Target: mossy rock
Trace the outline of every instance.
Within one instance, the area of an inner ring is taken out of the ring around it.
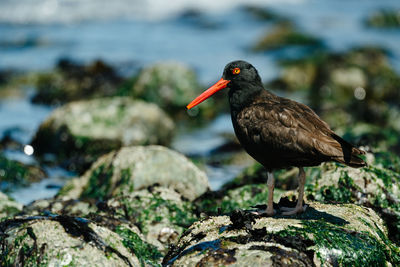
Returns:
[[[123,80],[112,67],[99,60],[86,65],[75,63],[67,59],[61,59],[58,63],[55,70],[51,72],[38,74],[36,78],[35,84],[37,91],[32,100],[34,103],[55,104],[60,104],[73,101],[92,98],[101,97],[112,96],[116,94],[118,88],[122,84]]]
[[[381,126],[370,123],[357,122],[347,125],[342,126],[337,128],[335,132],[336,132],[349,142],[358,146],[370,147],[378,151],[388,151],[392,150],[395,151],[400,152],[400,136],[399,129],[394,129],[396,128],[390,126],[382,128]],[[388,124],[392,124],[389,121]]]
[[[211,191],[206,193],[196,200],[195,204],[197,208],[197,213],[203,213],[207,215],[228,214],[235,210],[240,209],[250,209],[255,207],[259,205],[263,205],[267,203],[268,195],[268,190],[266,182],[265,184],[250,184],[235,188],[226,190],[216,191]],[[284,191],[275,188],[274,193],[274,199],[277,203],[281,196]]]
[[[135,101],[128,97],[116,97],[72,102],[53,111],[51,115],[42,123],[33,140],[32,145],[39,156],[49,153],[55,154],[58,160],[71,169],[80,171],[84,170],[101,155],[123,146],[132,145],[169,144],[173,135],[174,125],[173,121],[156,105],[139,101]]]
[[[9,192],[13,190],[18,187],[27,186],[33,182],[37,182],[47,177],[45,171],[38,167],[33,165],[27,165],[17,161],[8,159],[0,154],[0,190],[4,192]]]
[[[82,217],[86,217],[90,214],[96,212],[97,210],[96,206],[95,206],[90,203],[85,202],[73,199],[67,200],[63,200],[57,199],[51,198],[53,199],[44,199],[36,200],[31,203],[27,205],[23,208],[22,214],[27,215],[34,216],[47,214],[51,213],[52,214],[64,215]]]
[[[380,28],[399,28],[400,26],[400,10],[384,9],[373,12],[373,13],[368,16],[366,20],[366,24],[371,27]]]
[[[308,182],[306,186],[306,193],[307,199],[328,202],[355,203],[370,207],[377,211],[384,220],[388,227],[391,239],[396,242],[400,242],[400,218],[398,214],[400,214],[400,187],[399,189],[400,174],[389,169],[384,168],[379,162],[376,165],[374,159],[370,159],[371,166],[357,169],[333,163],[324,163],[320,169],[311,168],[307,171],[309,175]]]
[[[135,191],[143,189],[156,184],[163,187],[174,189],[187,199],[192,200],[204,193],[209,187],[207,178],[204,172],[200,170],[188,159],[179,153],[162,146],[134,146],[130,147],[124,147],[117,151],[114,151],[98,159],[93,165],[82,177],[74,179],[67,183],[59,192],[58,197],[64,199],[70,199],[103,200],[114,196],[123,195],[129,195]]]
[[[322,41],[315,37],[311,35],[306,34],[299,31],[292,23],[285,21],[276,25],[270,30],[253,46],[253,50],[258,51],[265,51],[277,49],[282,48],[286,46],[310,46],[317,47],[322,46]]]
[[[285,21],[287,19],[278,14],[271,10],[264,7],[259,6],[255,5],[246,5],[242,7],[243,10],[254,18],[260,21],[273,22]]]
[[[110,216],[123,221],[127,220],[136,225],[144,236],[146,242],[156,246],[160,252],[166,253],[168,247],[176,242],[178,238],[193,222],[197,221],[198,217],[194,213],[192,204],[178,193],[172,189],[161,187],[151,187],[131,193],[129,196],[124,196],[116,197],[98,205],[100,209],[96,212],[106,216]]]
[[[175,117],[184,118],[188,118],[186,107],[193,99],[199,95],[202,91],[195,72],[183,63],[175,62],[162,62],[145,68],[140,71],[134,82],[131,90],[133,97],[142,99],[149,102],[155,103],[171,115]],[[195,115],[201,117],[210,118],[216,114],[215,105],[212,109],[214,103],[220,98],[216,98],[206,102],[202,105],[189,112],[190,115]]]
[[[291,60],[286,60],[281,63],[283,67],[281,76],[267,84],[267,88],[297,92],[302,92],[308,98],[306,102],[324,118],[326,117],[333,128],[360,121],[376,124],[385,128],[391,121],[390,117],[392,107],[399,107],[400,99],[400,92],[398,88],[400,77],[391,65],[386,51],[377,47],[360,47],[342,52],[317,52],[299,59]],[[343,114],[343,110],[350,117],[335,121],[338,112]]]
[[[260,163],[256,162],[251,165],[243,170],[239,175],[232,180],[226,183],[222,186],[220,191],[224,191],[240,187],[244,185],[255,184],[261,184],[266,185],[268,178],[268,174],[265,168],[260,164]],[[288,170],[278,170],[273,172],[275,180],[275,188],[285,190],[289,190],[296,189],[298,185],[297,174],[298,176],[298,168],[292,168]]]
[[[115,232],[82,218],[57,215],[51,216],[42,216],[24,217],[7,220],[0,223],[0,228],[3,234],[0,237],[1,250],[0,251],[0,260],[4,266],[104,266],[143,266],[147,263],[151,263],[156,266],[160,253],[156,257],[144,257],[144,255],[139,254],[135,247],[141,247],[146,243],[139,238],[140,234],[129,228],[123,228],[119,229]],[[135,246],[131,245],[133,242]]]
[[[21,212],[23,205],[15,201],[6,195],[4,193],[0,192],[0,221],[13,216]]]
[[[296,266],[386,266],[391,264],[396,267],[400,262],[399,248],[393,245],[387,238],[387,233],[382,221],[375,212],[370,209],[351,204],[341,205],[330,205],[315,203],[310,203],[308,209],[304,214],[294,217],[262,217],[246,211],[237,211],[228,216],[221,216],[213,217],[194,223],[181,237],[177,245],[172,248],[164,259],[163,264],[169,266],[190,266],[208,264],[215,266],[279,266],[283,265]]]

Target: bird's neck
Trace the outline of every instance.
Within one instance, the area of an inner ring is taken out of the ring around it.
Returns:
[[[244,108],[252,104],[262,94],[267,92],[263,87],[262,82],[252,83],[243,83],[237,82],[229,86],[229,99],[232,115],[236,114]]]

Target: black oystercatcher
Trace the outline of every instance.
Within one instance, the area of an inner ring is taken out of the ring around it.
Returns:
[[[305,173],[303,167],[310,166],[315,166],[327,161],[335,161],[353,167],[363,167],[367,164],[358,156],[365,153],[344,140],[333,132],[328,125],[314,112],[307,106],[289,99],[277,96],[264,89],[258,72],[252,65],[244,61],[235,61],[226,65],[221,79],[215,84],[191,102],[187,107],[189,109],[197,105],[221,89],[228,87],[232,122],[237,137],[243,147],[252,157],[263,165],[268,172],[268,205],[266,211],[268,215],[274,215],[273,202],[274,178],[272,174],[273,170],[286,168],[294,166],[299,168],[299,192],[298,201],[295,208],[282,208],[284,216],[303,212],[307,208],[303,204],[303,199],[305,180]]]

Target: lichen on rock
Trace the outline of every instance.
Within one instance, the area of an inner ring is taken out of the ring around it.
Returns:
[[[370,209],[350,204],[342,205],[330,205],[315,203],[309,203],[309,207],[306,213],[295,217],[263,217],[248,211],[238,211],[226,216],[211,217],[193,224],[181,237],[176,246],[172,248],[164,259],[163,264],[167,266],[186,266],[204,263],[219,265],[241,266],[245,263],[252,266],[263,266],[284,264],[300,266],[365,266],[369,265],[384,266],[388,264],[399,265],[399,249],[388,240],[386,230],[381,219]]]
[[[131,147],[124,147],[117,151],[112,152],[98,159],[93,165],[82,177],[74,179],[67,183],[61,190],[58,197],[64,199],[76,199],[80,198],[84,199],[101,200],[115,196],[124,195],[128,195],[138,190],[144,189],[155,184],[175,190],[187,199],[192,200],[204,193],[209,187],[208,180],[204,172],[200,170],[188,159],[179,153],[162,146],[133,146]]]
[[[0,227],[2,234],[0,237],[0,261],[6,266],[78,266],[140,266],[139,258],[128,249],[124,244],[124,238],[108,229],[97,225],[85,219],[75,217],[56,215],[51,216],[42,216],[24,217],[6,220],[0,223]]]
[[[171,140],[174,129],[174,122],[159,108],[153,104],[133,100],[127,97],[115,97],[113,98],[106,98],[83,101],[72,102],[55,110],[41,125],[32,142],[35,151],[38,155],[42,155],[46,153],[51,153],[56,155],[60,161],[65,163],[68,167],[77,169],[81,171],[101,155],[123,146],[132,145],[144,145],[155,144],[168,145]]]

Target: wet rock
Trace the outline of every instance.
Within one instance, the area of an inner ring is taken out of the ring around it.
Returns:
[[[7,217],[11,217],[19,213],[22,209],[22,207],[23,205],[15,201],[6,195],[4,193],[0,192],[0,221]]]
[[[136,266],[148,264],[152,265],[156,265],[161,255],[157,252],[155,248],[141,240],[140,234],[133,228],[119,226],[113,231],[103,226],[83,218],[58,215],[51,216],[41,216],[23,217],[7,220],[0,223],[0,231],[1,229],[0,242],[1,246],[0,255],[1,262],[6,265],[41,266],[105,266]]]
[[[268,198],[268,191],[267,184],[266,183],[262,184],[250,184],[230,189],[217,191],[213,191],[207,192],[196,200],[195,203],[198,213],[203,213],[207,215],[229,214],[231,212],[238,209],[249,209],[256,206],[265,204]],[[283,191],[279,189],[274,189],[274,199],[277,203]]]
[[[294,27],[292,23],[288,22],[283,22],[278,24],[273,28],[267,32],[265,36],[263,37],[254,45],[253,50],[258,51],[265,51],[277,49],[287,46],[322,46],[322,41],[315,37],[301,32]]]
[[[4,192],[9,192],[13,190],[18,187],[27,186],[33,182],[37,182],[47,177],[45,171],[38,167],[33,165],[28,165],[21,163],[17,161],[8,159],[2,155],[0,155],[0,190]]]
[[[50,153],[55,154],[59,161],[73,170],[83,171],[101,155],[126,145],[142,145],[157,144],[168,145],[171,140],[174,128],[174,122],[159,108],[153,104],[133,100],[127,97],[115,97],[73,102],[57,109],[42,123],[33,140],[32,145],[38,155]]]
[[[182,63],[174,62],[164,62],[166,63],[161,63],[145,68],[140,72],[132,89],[135,97],[141,98],[147,101],[155,103],[166,110],[175,109],[184,109],[188,103],[197,96],[196,94],[199,90],[199,84],[195,72]]]
[[[382,266],[399,264],[399,249],[388,240],[386,230],[380,218],[370,209],[352,205],[330,205],[315,203],[311,203],[306,212],[299,216],[290,218],[270,217],[262,217],[247,211],[239,211],[227,216],[212,217],[195,223],[182,235],[176,246],[172,247],[163,261],[163,266],[192,266],[196,265],[229,266],[356,266]]]
[[[400,187],[399,189],[400,174],[384,167],[380,164],[385,160],[375,160],[372,154],[368,154],[369,167],[357,169],[333,163],[324,163],[320,169],[312,168],[308,170],[310,180],[306,188],[306,193],[307,199],[329,202],[354,203],[366,206],[372,208],[384,219],[389,231],[389,237],[396,242],[400,242]]]
[[[198,219],[194,214],[192,204],[178,193],[171,189],[163,187],[150,187],[132,193],[129,195],[116,197],[98,205],[99,209],[96,213],[104,214],[120,220],[126,220],[136,225],[144,236],[144,240],[149,243],[156,246],[161,253],[165,254],[169,246],[177,242],[178,238],[183,232],[189,226]]]
[[[163,62],[143,69],[138,75],[132,89],[132,94],[134,97],[142,99],[149,102],[155,103],[171,115],[187,118],[186,105],[189,103],[202,92],[202,88],[200,86],[196,76],[196,73],[187,66],[181,63],[175,62]],[[210,109],[218,98],[207,102],[190,112],[191,115],[196,115],[202,117],[211,117],[216,113],[215,109]]]
[[[382,28],[399,28],[400,26],[400,10],[396,10],[382,9],[383,10],[376,11],[371,14],[366,20],[366,24],[371,27]]]
[[[65,199],[75,199],[79,198],[86,199],[102,200],[114,196],[121,195],[128,195],[137,190],[143,189],[156,184],[165,187],[173,189],[180,193],[185,198],[192,200],[204,193],[209,187],[207,178],[204,172],[200,171],[192,162],[182,155],[177,152],[161,146],[133,146],[131,147],[124,147],[117,151],[112,152],[98,159],[88,171],[81,177],[70,181],[60,190],[59,197]]]
[[[51,199],[44,199],[36,200],[31,203],[23,208],[22,214],[26,215],[35,216],[47,214],[53,214],[74,216],[83,217],[87,217],[91,213],[97,212],[97,208],[89,203],[73,199],[67,200]]]
[[[391,126],[391,122],[388,120],[387,127],[383,128],[380,126],[369,123],[365,123],[361,122],[349,124],[345,126],[337,127],[336,132],[340,135],[346,140],[358,146],[371,147],[378,151],[391,151],[400,152],[400,137],[399,130]]]
[[[71,61],[67,59],[61,59],[53,72],[44,73],[37,76],[35,84],[37,92],[32,99],[33,103],[56,104],[60,104],[72,101],[91,98],[101,97],[116,95],[118,87],[122,84],[123,80],[116,72],[113,68],[102,61],[98,60],[88,65],[82,65]]]
[[[279,21],[286,20],[285,18],[271,10],[266,8],[254,5],[247,5],[242,8],[246,13],[247,13],[258,20],[263,21],[272,21],[274,22]]]
[[[319,52],[301,59],[283,61],[283,69],[280,78],[270,82],[267,86],[272,89],[287,90],[293,92],[303,91],[308,97],[308,104],[325,119],[325,115],[333,128],[345,125],[338,123],[336,113],[344,111],[350,117],[338,121],[343,123],[350,119],[350,124],[356,121],[362,121],[376,124],[384,128],[389,121],[392,106],[398,107],[400,102],[400,94],[398,88],[400,77],[391,66],[385,50],[375,47],[360,47],[342,53]]]

